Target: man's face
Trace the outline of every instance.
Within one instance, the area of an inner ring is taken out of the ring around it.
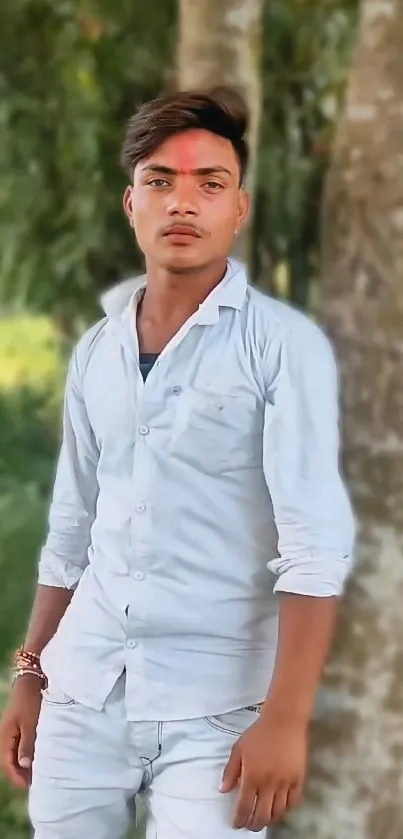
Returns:
[[[173,136],[166,141],[148,158],[140,162],[135,169],[133,186],[127,187],[124,198],[124,209],[134,229],[139,246],[148,260],[173,272],[182,273],[191,272],[225,259],[230,252],[234,237],[246,218],[249,207],[248,197],[240,186],[240,173],[238,159],[230,141],[204,130],[191,130]]]

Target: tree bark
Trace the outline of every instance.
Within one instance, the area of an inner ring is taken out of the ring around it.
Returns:
[[[345,111],[340,124],[325,196],[322,315],[339,357],[344,410],[345,466],[359,522],[358,565],[344,604],[340,628],[325,681],[314,739],[313,764],[305,804],[279,836],[302,839],[403,839],[403,170],[403,3],[399,0],[363,0],[358,39],[349,84]]]
[[[243,95],[250,109],[250,125],[249,138],[251,158],[247,181],[247,187],[253,197],[254,189],[261,104],[261,67],[263,0],[180,0],[179,9],[178,88],[188,89],[225,84],[231,85]],[[246,260],[249,250],[249,223],[247,231],[239,237],[236,246],[237,255]]]

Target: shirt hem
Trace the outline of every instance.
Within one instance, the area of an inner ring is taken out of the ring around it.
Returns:
[[[221,715],[245,708],[245,707],[260,704],[264,702],[268,693],[268,689],[233,698],[221,703],[213,702],[201,705],[194,702],[190,708],[187,704],[176,711],[168,710],[155,711],[151,714],[149,710],[143,712],[132,712],[127,708],[127,720],[132,723],[137,722],[176,722],[188,720],[199,719]]]

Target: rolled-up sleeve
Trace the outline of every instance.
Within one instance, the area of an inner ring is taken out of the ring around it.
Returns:
[[[284,334],[279,351],[277,375],[267,393],[264,436],[264,468],[266,480],[271,495],[278,536],[278,557],[268,562],[268,566],[278,577],[274,591],[322,597],[337,596],[341,594],[353,563],[355,524],[349,497],[339,470],[339,416],[337,367],[329,341],[315,324],[308,321],[301,326]]]
[[[65,392],[63,424],[63,436],[49,516],[49,526],[47,539],[40,556],[38,581],[40,585],[52,586],[75,589],[88,562],[91,528],[94,520],[98,490],[97,475],[98,450],[86,411],[77,361],[77,352],[75,352],[70,363]]]

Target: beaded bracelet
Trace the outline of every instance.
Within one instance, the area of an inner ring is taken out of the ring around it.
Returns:
[[[39,672],[28,668],[25,668],[16,670],[13,671],[12,685],[14,685],[17,680],[21,677],[27,675],[31,675],[35,676],[40,679],[42,689],[45,690],[47,687],[47,679],[45,674]]]
[[[42,682],[43,687],[47,688],[47,679],[42,669],[40,662],[40,656],[23,648],[19,648],[16,652],[14,658],[13,685],[17,679],[24,675],[33,675],[39,678]]]
[[[25,649],[24,647],[19,647],[15,653],[14,660],[23,659],[32,663],[40,663],[40,657],[38,654]]]

